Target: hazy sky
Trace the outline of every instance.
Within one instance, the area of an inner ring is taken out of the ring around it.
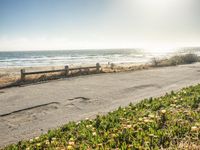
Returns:
[[[105,48],[132,48],[136,47],[153,49],[157,50],[183,46],[200,46],[200,0],[0,0],[0,50],[15,50],[58,49],[82,49]]]

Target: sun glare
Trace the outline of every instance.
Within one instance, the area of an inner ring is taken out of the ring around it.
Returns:
[[[170,52],[177,48],[176,46],[170,45],[149,45],[144,47],[145,51],[147,51],[151,53],[161,53],[165,54]]]
[[[177,4],[180,0],[140,0],[137,2],[143,6],[155,8],[168,8],[172,6]]]

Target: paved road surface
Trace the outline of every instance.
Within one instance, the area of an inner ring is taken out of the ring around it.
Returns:
[[[200,83],[200,63],[196,64],[174,67],[158,68],[154,69],[122,73],[102,74],[78,77],[56,81],[52,81],[48,83],[32,85],[21,87],[16,87],[4,90],[0,90],[0,147],[14,142],[14,143],[22,139],[28,139],[39,135],[46,132],[48,129],[57,127],[71,120],[79,120],[88,117],[93,117],[97,114],[102,114],[115,109],[121,106],[125,106],[132,102],[137,102],[139,100],[153,96],[157,96],[165,94],[167,91],[176,90],[189,85]]]

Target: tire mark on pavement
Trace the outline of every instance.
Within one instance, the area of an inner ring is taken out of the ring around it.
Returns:
[[[49,105],[56,104],[61,104],[58,102],[52,102],[44,104],[43,104],[30,107],[18,110],[3,114],[0,115],[0,117],[4,117],[7,116],[21,112],[22,112],[35,109],[38,108],[44,107]]]

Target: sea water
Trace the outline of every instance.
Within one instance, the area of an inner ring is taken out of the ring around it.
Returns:
[[[26,67],[47,66],[61,66],[73,64],[76,65],[88,64],[88,65],[92,64],[96,64],[98,62],[102,64],[113,63],[144,63],[148,62],[154,57],[161,57],[165,54],[159,52],[155,53],[150,53],[143,50],[137,49],[115,49],[111,50],[57,50],[51,51],[53,50],[47,51],[20,51],[4,52],[0,52],[0,68],[17,67]]]

